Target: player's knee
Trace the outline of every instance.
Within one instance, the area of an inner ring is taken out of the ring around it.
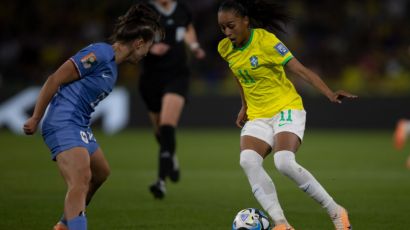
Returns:
[[[245,170],[251,169],[257,167],[261,167],[262,165],[263,159],[256,151],[247,149],[248,150],[243,150],[240,155],[240,163],[241,167]]]
[[[289,151],[279,151],[274,154],[274,162],[276,167],[279,172],[285,175],[290,174],[288,173],[292,170],[295,163],[295,154]]]
[[[83,169],[85,170],[81,170],[76,176],[72,177],[72,180],[68,183],[70,192],[71,191],[75,191],[78,192],[85,193],[88,191],[90,182],[92,177],[91,174],[91,170],[89,169]]]

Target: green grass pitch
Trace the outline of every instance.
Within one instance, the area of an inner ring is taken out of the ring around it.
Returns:
[[[113,136],[105,136],[99,132],[94,133],[111,165],[112,173],[109,179],[96,195],[87,211],[89,230],[98,229],[203,230],[223,230],[230,229],[235,213],[243,208],[252,207],[260,208],[252,194],[246,178],[239,165],[239,130],[209,129],[182,129],[178,131],[178,153],[182,169],[182,180],[177,184],[168,183],[168,193],[164,201],[154,200],[148,192],[148,185],[156,178],[157,147],[150,129],[129,130]],[[409,144],[403,152],[393,151],[391,140],[392,133],[387,131],[341,131],[307,130],[304,143],[297,154],[297,160],[311,172],[335,199],[349,210],[353,229],[363,230],[410,229],[410,171],[405,169],[404,162],[410,151]],[[48,151],[38,133],[35,137],[15,136],[1,129],[0,137],[0,229],[28,229],[35,230],[51,229],[62,213],[65,186],[54,163],[49,158]],[[274,168],[272,156],[268,156],[264,164],[275,183],[282,206],[290,223],[298,230],[320,230],[333,229],[332,223],[324,210],[300,190],[288,179],[278,173]]]

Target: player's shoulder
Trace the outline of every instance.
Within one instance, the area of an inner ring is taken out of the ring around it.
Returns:
[[[270,32],[265,29],[261,28],[256,28],[255,30],[254,28],[255,37],[258,41],[264,43],[264,44],[268,44],[272,45],[272,43],[277,43],[281,41],[276,37],[276,36],[274,33]]]
[[[218,51],[223,58],[232,48],[232,42],[227,38],[225,38],[221,40],[218,45]]]
[[[110,44],[103,42],[99,42],[101,43],[93,43],[83,49],[91,53],[93,53],[96,57],[98,61],[111,61],[114,56],[114,52],[112,47]]]

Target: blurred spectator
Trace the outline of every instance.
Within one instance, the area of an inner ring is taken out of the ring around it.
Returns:
[[[326,0],[281,0],[295,20],[287,26],[288,33],[278,35],[299,59],[320,73],[333,88],[344,88],[360,95],[375,96],[397,96],[410,95],[410,3],[406,0],[394,0],[384,1],[372,0],[360,1],[348,0],[342,1]],[[29,85],[44,82],[46,76],[74,52],[86,44],[106,38],[112,29],[113,19],[117,17],[135,1],[93,0],[85,1],[63,0],[2,0],[0,4],[0,73],[3,82],[0,87],[3,96],[14,93]],[[216,21],[218,0],[184,0],[193,12],[195,24],[200,41],[207,53],[207,59],[201,63],[191,59],[193,80],[192,92],[199,94],[236,94],[236,86],[226,79],[232,75],[216,53],[216,46],[222,35]],[[126,85],[134,89],[138,68],[126,66],[120,72],[119,84]],[[311,92],[303,83],[295,83],[302,94]]]

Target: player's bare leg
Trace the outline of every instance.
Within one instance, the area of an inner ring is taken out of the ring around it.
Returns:
[[[90,160],[90,166],[92,175],[86,199],[86,206],[90,203],[92,198],[95,193],[107,179],[110,174],[110,168],[108,163],[100,147],[91,155]]]
[[[61,174],[66,182],[67,188],[67,192],[64,204],[64,215],[68,223],[68,226],[73,225],[80,226],[85,229],[87,225],[85,214],[86,199],[91,179],[90,158],[87,149],[80,147],[76,147],[63,152],[57,155],[57,164]]]
[[[171,181],[176,182],[180,179],[180,173],[178,161],[175,152],[176,145],[175,130],[179,121],[185,101],[184,97],[174,93],[166,93],[163,97],[161,111],[157,117],[155,114],[150,115],[152,121],[157,122],[154,126],[158,135],[160,144],[159,169],[158,181],[150,186],[150,190],[156,198],[163,198],[166,192],[165,185],[165,181],[166,177],[169,177]]]
[[[397,122],[396,128],[394,134],[394,145],[397,150],[399,150],[403,149],[405,143],[407,138],[407,136],[410,131],[410,122],[409,120],[401,119]]]
[[[101,148],[98,148],[95,153],[91,155],[90,160],[90,164],[92,176],[91,179],[89,186],[88,192],[86,198],[86,207],[90,203],[93,196],[100,186],[105,182],[108,177],[110,173],[110,169],[107,160],[106,160],[102,151]],[[54,226],[54,230],[68,230],[67,226],[67,222],[65,216],[62,218],[65,219],[60,221]]]
[[[185,102],[185,98],[178,94],[172,93],[166,93],[162,100],[162,106],[159,121],[159,126],[161,134],[162,140],[161,145],[163,149],[162,153],[164,154],[165,160],[165,174],[169,177],[171,181],[175,182],[179,181],[180,175],[179,165],[176,154],[176,137],[175,130],[178,124]],[[170,158],[166,159],[166,155],[167,151],[170,155]]]

